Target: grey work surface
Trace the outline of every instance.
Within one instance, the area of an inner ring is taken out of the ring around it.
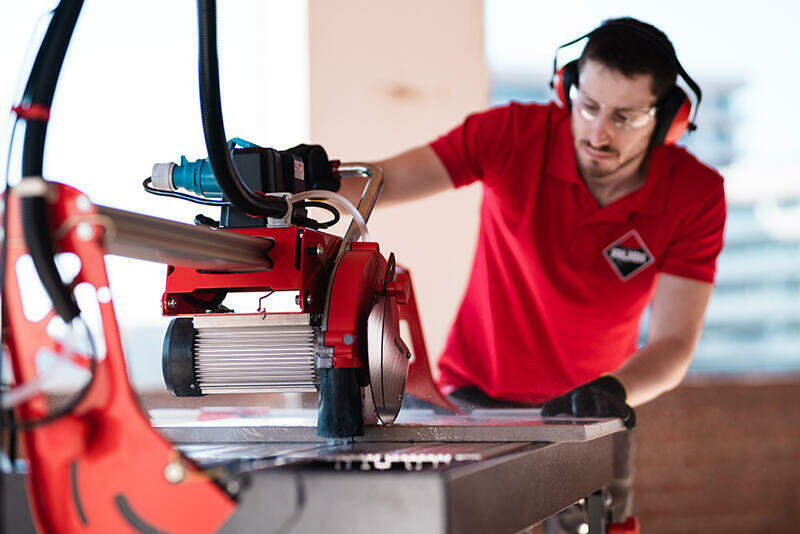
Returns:
[[[265,532],[400,533],[514,533],[538,522],[612,482],[614,453],[611,435],[624,429],[619,419],[542,419],[536,409],[479,410],[465,416],[442,416],[426,410],[403,410],[396,424],[365,427],[365,435],[349,442],[324,440],[315,434],[316,410],[246,410],[206,409],[195,411],[151,411],[152,425],[202,466],[227,463],[248,481],[235,512],[220,532],[233,533]]]
[[[609,484],[612,478],[613,449],[611,435],[586,442],[538,443],[526,444],[518,450],[477,462],[459,463],[411,472],[400,470],[374,471],[336,471],[329,469],[295,467],[254,471],[249,474],[249,486],[243,493],[236,511],[219,532],[231,533],[282,532],[286,533],[321,532],[354,534],[380,532],[386,534],[417,532],[426,533],[513,533],[539,522],[574,502]]]
[[[482,441],[501,442],[584,442],[623,430],[623,424],[616,418],[597,419],[575,418],[541,418],[537,409],[476,410],[466,415],[438,415],[429,410],[403,409],[394,424],[366,426],[363,436],[357,437],[355,441],[426,442],[478,442]],[[291,410],[287,409],[238,412],[234,410],[150,410],[151,424],[170,441],[176,443],[312,442],[324,442],[328,440],[316,435],[317,410],[303,409]]]

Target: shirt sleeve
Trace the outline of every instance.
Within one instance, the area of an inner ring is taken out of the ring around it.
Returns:
[[[707,199],[698,204],[698,208],[689,213],[678,229],[676,236],[667,248],[659,270],[665,273],[711,283],[714,281],[717,258],[723,246],[723,236],[726,214],[726,209],[723,185],[720,178],[718,185]]]
[[[508,160],[514,148],[514,138],[513,129],[514,117],[512,105],[506,105],[469,115],[462,124],[430,143],[431,148],[435,151],[447,170],[453,183],[456,188],[470,184],[477,180],[481,180],[488,185],[492,185],[500,176],[502,168]]]

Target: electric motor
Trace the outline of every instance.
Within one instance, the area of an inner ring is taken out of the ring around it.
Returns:
[[[316,358],[318,348],[319,326],[313,325],[313,314],[303,313],[279,314],[224,314],[173,319],[167,331],[163,347],[162,362],[164,378],[168,388],[177,396],[196,396],[206,394],[239,393],[315,392],[319,386]]]

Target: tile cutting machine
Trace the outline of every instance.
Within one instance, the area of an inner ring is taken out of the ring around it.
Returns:
[[[83,1],[62,0],[54,11],[16,113],[25,124],[20,182],[4,195],[3,288],[3,342],[12,363],[13,381],[1,400],[15,414],[3,427],[21,432],[27,464],[27,502],[40,532],[169,532],[262,531],[266,512],[280,514],[281,489],[269,494],[274,482],[286,483],[286,474],[264,475],[269,469],[301,465],[357,466],[392,471],[394,464],[427,473],[441,503],[475,503],[469,496],[477,472],[485,472],[498,487],[491,494],[514,491],[506,502],[523,503],[545,482],[500,483],[511,472],[545,470],[554,482],[584,465],[577,482],[517,516],[490,502],[482,521],[463,522],[456,511],[437,507],[427,531],[469,531],[499,522],[514,528],[530,524],[599,488],[609,477],[612,463],[609,435],[623,428],[618,420],[543,422],[535,412],[502,417],[464,416],[437,390],[431,376],[410,275],[370,240],[366,224],[382,187],[381,169],[371,164],[331,161],[322,147],[304,144],[282,152],[225,136],[220,104],[214,0],[198,1],[200,97],[208,158],[155,165],[144,186],[149,192],[220,207],[219,221],[201,215],[190,225],[93,204],[80,190],[42,178],[42,164],[50,106],[63,59]],[[142,412],[129,383],[104,260],[106,253],[168,264],[161,311],[172,318],[163,343],[163,372],[168,389],[177,396],[274,392],[319,392],[319,407],[313,418],[303,412],[300,425],[268,419],[252,428],[240,420],[233,423],[242,433],[220,435],[202,426],[165,423]],[[41,358],[65,359],[87,370],[89,378],[73,395],[55,407],[42,391]],[[53,307],[38,319],[27,315],[20,265],[30,262]],[[378,499],[381,507],[385,496],[363,480],[347,479],[345,493],[324,490],[318,517],[329,517],[325,507],[350,508],[338,499],[358,487],[358,500]],[[428,413],[404,421],[396,419],[407,391],[454,415],[440,420]],[[84,321],[75,288],[89,287],[101,319],[103,343],[99,345]],[[336,192],[344,179],[367,180],[358,207]],[[278,312],[263,303],[273,291],[296,294],[296,310]],[[252,309],[232,310],[222,302],[229,293],[255,294]],[[323,231],[348,213],[353,220],[343,237]],[[56,266],[58,256],[77,258],[79,266],[69,278]],[[451,463],[488,460],[480,470],[453,471]],[[325,209],[332,218],[320,222],[309,215],[313,209]],[[400,320],[408,322],[411,344],[400,335]],[[229,445],[239,434],[248,436],[242,448]],[[324,489],[328,477],[308,483]],[[540,442],[562,442],[558,449]],[[283,438],[294,445],[274,445]],[[390,487],[407,487],[400,479]],[[215,442],[226,440],[222,453]]]

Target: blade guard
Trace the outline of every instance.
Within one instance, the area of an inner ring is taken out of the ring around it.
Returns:
[[[409,392],[423,400],[454,413],[461,413],[438,389],[432,378],[411,280],[408,271],[399,267],[395,270],[393,255],[386,261],[380,253],[378,244],[358,242],[343,256],[336,270],[332,284],[325,339],[325,344],[333,349],[329,366],[334,369],[360,369],[359,376],[364,377],[367,370],[372,393],[372,405],[383,423],[393,422],[400,408],[404,392]],[[413,342],[413,356],[399,335],[401,319],[407,321]],[[346,416],[349,422],[351,414],[330,414],[324,417],[321,412],[319,421],[336,421]],[[319,434],[328,436],[327,427],[339,429],[347,426],[336,424],[317,429]],[[324,406],[333,406],[336,399],[327,399]],[[322,387],[322,399],[326,397],[326,389]],[[351,396],[340,389],[338,395]],[[363,387],[368,384],[365,379],[359,384]]]

